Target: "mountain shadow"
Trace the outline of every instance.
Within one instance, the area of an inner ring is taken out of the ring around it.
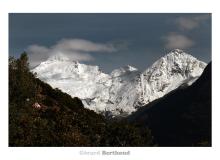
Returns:
[[[207,66],[199,79],[189,87],[182,86],[161,98],[143,107],[133,114],[126,119],[130,122],[137,124],[141,126],[148,126],[152,131],[154,138],[155,142],[160,146],[211,146],[211,61]]]

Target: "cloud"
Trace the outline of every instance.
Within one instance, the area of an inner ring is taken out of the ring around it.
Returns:
[[[117,47],[117,50],[128,50],[130,45],[132,44],[132,40],[125,39],[127,40],[123,39],[116,39],[109,42],[112,46],[113,45],[116,49]]]
[[[116,52],[117,50],[115,46],[113,44],[109,43],[106,44],[102,43],[97,43],[90,41],[82,39],[63,39],[59,41],[56,44],[49,47],[37,45],[38,44],[28,46],[26,50],[29,55],[30,60],[30,64],[31,66],[35,66],[41,62],[53,56],[60,55],[64,57],[66,57],[72,60],[79,61],[89,61],[94,60],[94,57],[92,57],[91,53],[94,52],[98,53],[103,52],[101,53],[108,52]]]
[[[93,52],[101,52],[99,51],[112,52],[117,50],[111,44],[107,44],[95,43],[87,40],[79,39],[63,39],[59,41],[58,41],[56,45],[52,47],[55,49],[58,49],[78,51]]]
[[[179,34],[174,32],[170,33],[166,36],[162,37],[162,39],[165,43],[165,48],[168,49],[177,49],[175,48],[182,49],[186,49],[192,47],[195,43],[194,41],[184,35]]]
[[[191,30],[196,28],[199,27],[200,24],[206,20],[207,20],[211,17],[210,16],[209,14],[205,14],[205,15],[196,16],[188,17],[180,17],[176,19],[176,23],[180,29],[185,30]]]
[[[162,37],[162,39],[165,43],[165,45],[164,45],[166,49],[176,49],[174,48],[182,49],[186,49],[192,47],[195,43],[193,40],[182,34],[180,34],[176,32],[172,32],[168,34],[167,35]],[[210,14],[202,14],[204,15],[190,16],[190,17],[188,16],[180,17],[175,20],[175,24],[179,27],[177,28],[184,31],[189,31],[194,29],[200,27],[200,25],[204,23],[204,22],[210,18]]]

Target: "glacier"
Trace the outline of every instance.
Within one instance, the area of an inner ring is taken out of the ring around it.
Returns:
[[[40,63],[38,66],[31,70],[33,73],[37,73],[37,77],[43,81],[49,84],[54,88],[58,88],[67,93],[73,97],[79,97],[82,101],[85,107],[99,113],[104,113],[108,112],[113,116],[122,115],[126,116],[137,110],[138,108],[163,96],[184,84],[187,85],[191,85],[202,73],[207,64],[201,61],[179,49],[175,49],[162,57],[141,73],[137,68],[128,65],[114,70],[109,74],[104,73],[98,66],[92,66],[73,61],[64,56],[54,56],[45,61]]]

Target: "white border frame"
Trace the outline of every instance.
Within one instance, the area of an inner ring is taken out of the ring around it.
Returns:
[[[81,0],[77,1],[65,0],[60,1],[52,0],[47,1],[43,0],[29,1],[31,0],[2,0],[0,3],[0,18],[1,22],[0,33],[0,47],[1,51],[0,56],[1,63],[0,64],[1,81],[0,86],[1,90],[0,95],[1,99],[0,122],[1,129],[0,134],[0,153],[1,159],[26,160],[37,160],[41,159],[50,160],[61,160],[95,159],[99,160],[104,159],[130,160],[155,159],[184,160],[197,159],[201,160],[216,159],[219,154],[219,140],[220,142],[219,119],[220,109],[218,97],[218,93],[220,90],[219,86],[220,82],[218,69],[220,57],[219,30],[220,30],[218,1],[212,0],[207,1],[189,0],[180,1],[172,0],[154,0],[150,1],[142,0],[137,0],[133,1],[129,0]],[[96,147],[50,147],[25,147],[8,147],[8,74],[8,69],[7,71],[8,63],[8,13],[42,13],[40,12],[47,13],[116,13],[194,13],[212,13],[212,46],[213,74],[213,93],[212,100],[213,98],[212,113],[212,130],[213,134],[212,139],[212,147],[156,147],[134,147],[132,148],[128,147],[124,148],[106,147],[102,148]],[[124,151],[131,150],[131,156],[83,156],[78,153],[82,150],[91,151],[99,151],[103,150],[112,151],[116,150],[119,151]]]

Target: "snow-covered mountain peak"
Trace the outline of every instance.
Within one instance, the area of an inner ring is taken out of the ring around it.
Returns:
[[[126,67],[122,67],[126,70],[129,71],[137,71],[138,69],[132,66],[128,65],[124,66]]]
[[[143,72],[139,72],[136,68],[128,65],[112,71],[111,74],[106,74],[101,71],[98,66],[87,65],[72,61],[60,55],[54,57],[42,63],[32,70],[32,71],[37,73],[38,78],[48,83],[54,88],[58,88],[74,97],[80,97],[85,107],[100,113],[101,112],[108,111],[114,115],[125,113],[129,114],[137,109],[137,108],[163,96],[183,84],[191,85],[202,73],[206,65],[205,63],[200,61],[192,56],[179,49],[175,49],[159,59]]]
[[[159,59],[150,67],[146,70],[140,75],[140,80],[141,80],[140,84],[142,88],[143,94],[143,104],[145,104],[166,94],[180,86],[182,84],[188,82],[186,81],[191,81],[191,82],[187,84],[192,84],[201,74],[206,66],[206,63],[203,62],[188,54],[181,50],[177,49],[175,49]]]
[[[132,66],[128,65],[127,65],[123,67],[121,67],[118,69],[116,69],[111,72],[111,76],[115,77],[127,74],[131,72],[139,71],[138,70],[138,69]]]
[[[98,66],[92,66],[78,63],[69,61],[49,61],[51,62],[45,61],[47,62],[42,63],[37,67],[32,70],[32,72],[36,72],[37,73],[37,77],[51,85],[54,88],[58,88],[74,97],[78,97],[82,99],[92,98],[100,96],[99,94],[103,94],[101,93],[106,91],[108,88],[109,82],[108,84],[109,75],[105,74],[106,73],[101,72]],[[93,110],[97,110],[94,107]]]
[[[153,65],[146,70],[146,72],[150,70],[159,70],[175,71],[179,72],[182,71],[182,72],[195,70],[198,68],[205,68],[206,65],[207,64],[201,61],[200,61],[191,55],[179,49],[175,49],[173,50],[164,56],[162,57],[154,63],[153,64]],[[185,74],[184,72],[183,74]]]
[[[180,54],[184,53],[183,54],[185,53],[183,50],[179,49],[174,49],[169,52],[171,53]]]
[[[180,49],[174,49],[172,50],[166,54],[165,55],[164,57],[174,57],[178,58],[185,57],[193,57],[193,56]]]

